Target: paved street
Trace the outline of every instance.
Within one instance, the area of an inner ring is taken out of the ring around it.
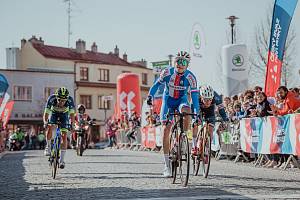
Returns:
[[[160,154],[149,152],[140,152],[120,150],[88,150],[83,157],[77,157],[72,149],[67,152],[66,168],[59,171],[56,181],[51,178],[51,174],[46,157],[42,156],[43,151],[29,151],[8,153],[0,159],[0,199],[117,199],[200,199],[229,198],[233,199],[252,198],[282,198],[286,197],[293,198],[300,198],[300,171],[296,169],[285,171],[255,168],[249,164],[235,164],[229,161],[213,161],[210,175],[208,179],[200,177],[191,177],[188,188],[184,188],[179,184],[171,184],[170,179],[164,179],[161,175],[163,165]]]

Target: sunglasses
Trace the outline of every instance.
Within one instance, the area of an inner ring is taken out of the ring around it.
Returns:
[[[189,64],[189,62],[187,60],[183,59],[179,59],[176,61],[177,65],[182,66],[183,66],[187,67]]]
[[[66,99],[57,98],[57,101],[60,102],[66,102],[68,100]]]
[[[210,98],[203,98],[203,101],[206,102],[210,102],[214,99]]]

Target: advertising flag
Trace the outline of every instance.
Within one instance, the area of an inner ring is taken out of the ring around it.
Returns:
[[[276,0],[274,5],[272,22],[270,39],[268,57],[267,68],[265,82],[265,91],[268,96],[275,96],[276,90],[280,86],[281,74],[281,69],[283,61],[285,43],[287,37],[290,24],[297,2],[297,0]]]

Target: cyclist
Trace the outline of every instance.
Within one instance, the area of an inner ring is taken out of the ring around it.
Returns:
[[[86,110],[85,106],[83,104],[79,104],[77,107],[77,112],[75,116],[75,129],[79,128],[80,122],[84,121],[82,122],[86,125],[84,127],[86,135],[87,136],[86,139],[87,143],[86,146],[87,148],[90,141],[91,134],[90,133],[90,125],[91,119],[89,115],[85,112]],[[77,136],[76,131],[73,131],[72,138],[76,143],[77,140]]]
[[[218,111],[222,118],[224,122],[228,122],[229,120],[225,111],[225,109],[223,105],[221,96],[216,92],[215,92],[211,86],[207,85],[202,85],[204,86],[200,86],[199,90],[200,92],[200,96],[199,100],[202,119],[207,122],[208,122],[209,126],[209,134],[212,136],[213,131],[215,122],[216,121],[215,112],[217,106],[218,110]],[[196,142],[197,132],[196,130],[193,134],[192,153],[193,155],[197,155],[198,148],[197,150],[196,146]],[[198,129],[198,126],[195,126],[195,129]]]
[[[175,67],[170,67],[162,71],[158,79],[151,88],[148,95],[147,102],[148,105],[152,105],[153,98],[160,85],[165,84],[165,90],[164,88],[163,98],[160,115],[160,119],[162,123],[163,139],[163,147],[165,168],[163,173],[164,177],[171,177],[171,172],[169,158],[169,139],[171,124],[167,123],[167,112],[177,110],[180,112],[191,112],[190,104],[188,98],[189,89],[190,91],[192,101],[195,106],[193,111],[195,114],[199,113],[199,92],[197,86],[197,82],[196,78],[192,72],[187,69],[189,65],[190,61],[190,55],[184,51],[178,52],[174,62]],[[185,115],[184,122],[184,128],[186,132],[190,124],[190,117]],[[172,119],[170,116],[169,118],[171,121]]]
[[[60,118],[61,125],[62,141],[63,141],[61,150],[60,161],[60,165],[59,167],[63,169],[65,166],[64,158],[66,153],[67,145],[67,136],[69,121],[69,116],[71,120],[71,127],[73,130],[73,126],[75,119],[74,114],[75,112],[74,107],[74,103],[73,99],[70,95],[69,97],[69,92],[65,87],[61,87],[56,90],[55,94],[50,95],[47,101],[45,108],[43,119],[46,130],[47,144],[44,153],[47,156],[49,156],[51,147],[52,131],[55,127],[53,124],[57,124],[58,118]],[[50,115],[50,120],[49,118]]]

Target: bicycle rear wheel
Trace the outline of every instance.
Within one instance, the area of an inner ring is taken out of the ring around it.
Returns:
[[[185,187],[187,186],[189,178],[190,162],[190,157],[189,144],[187,136],[184,132],[180,135],[179,144],[179,149],[178,153],[179,163],[179,171],[182,185]]]
[[[209,132],[208,134],[208,129],[206,129],[205,137],[204,137],[202,146],[203,148],[203,158],[202,162],[203,172],[203,177],[206,178],[207,178],[209,172],[211,157],[211,138]]]

